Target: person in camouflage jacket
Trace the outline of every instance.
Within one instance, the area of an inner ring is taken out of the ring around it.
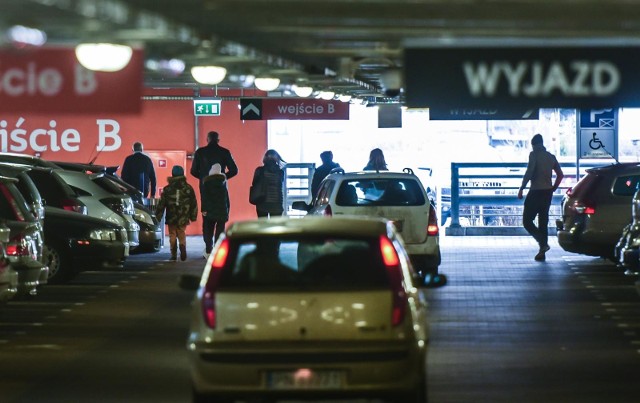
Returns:
[[[172,168],[172,177],[168,177],[168,185],[164,187],[158,204],[156,210],[156,216],[160,221],[166,209],[166,217],[165,221],[169,230],[171,261],[177,261],[178,242],[179,242],[180,258],[183,262],[187,258],[186,249],[186,235],[185,231],[186,227],[189,223],[197,220],[198,209],[196,196],[193,187],[187,183],[184,170],[181,166],[177,165]]]

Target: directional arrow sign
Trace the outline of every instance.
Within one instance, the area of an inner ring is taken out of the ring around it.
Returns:
[[[211,99],[199,98],[194,100],[194,116],[220,116],[221,106],[221,99]]]
[[[297,98],[242,98],[240,101],[241,120],[277,119],[296,120],[349,120],[349,103],[338,101],[329,101],[317,99]]]
[[[240,100],[240,120],[262,120],[262,98],[244,98]]]

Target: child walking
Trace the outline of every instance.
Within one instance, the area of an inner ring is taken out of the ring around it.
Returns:
[[[209,171],[209,175],[204,178],[201,187],[202,195],[201,195],[203,222],[203,237],[205,244],[204,258],[208,258],[216,241],[224,231],[226,222],[229,220],[229,209],[230,207],[226,175],[222,173],[220,164],[215,163]]]
[[[170,261],[177,261],[177,256],[178,244],[179,242],[180,258],[182,262],[187,259],[186,247],[186,237],[185,230],[187,225],[197,219],[197,202],[195,192],[191,185],[187,183],[183,167],[176,165],[172,167],[172,176],[168,178],[168,185],[164,187],[158,204],[156,210],[156,217],[160,221],[166,209],[166,224],[168,225],[170,241],[170,250],[171,254]]]

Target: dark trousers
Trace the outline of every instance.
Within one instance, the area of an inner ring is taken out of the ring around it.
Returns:
[[[548,233],[549,211],[553,195],[553,189],[546,190],[530,190],[527,195],[525,200],[522,220],[524,227],[527,231],[538,243],[542,247],[548,245]],[[538,222],[538,226],[534,225],[534,220],[537,216]]]
[[[213,219],[203,215],[203,241],[204,239],[206,253],[211,253],[213,246],[225,229],[225,225],[226,221],[218,220]]]

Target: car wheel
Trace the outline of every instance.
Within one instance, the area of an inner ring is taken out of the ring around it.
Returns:
[[[67,282],[76,274],[71,267],[67,253],[63,249],[56,246],[55,245],[45,244],[43,253],[44,255],[45,264],[49,267],[49,271],[48,284],[59,284]]]

